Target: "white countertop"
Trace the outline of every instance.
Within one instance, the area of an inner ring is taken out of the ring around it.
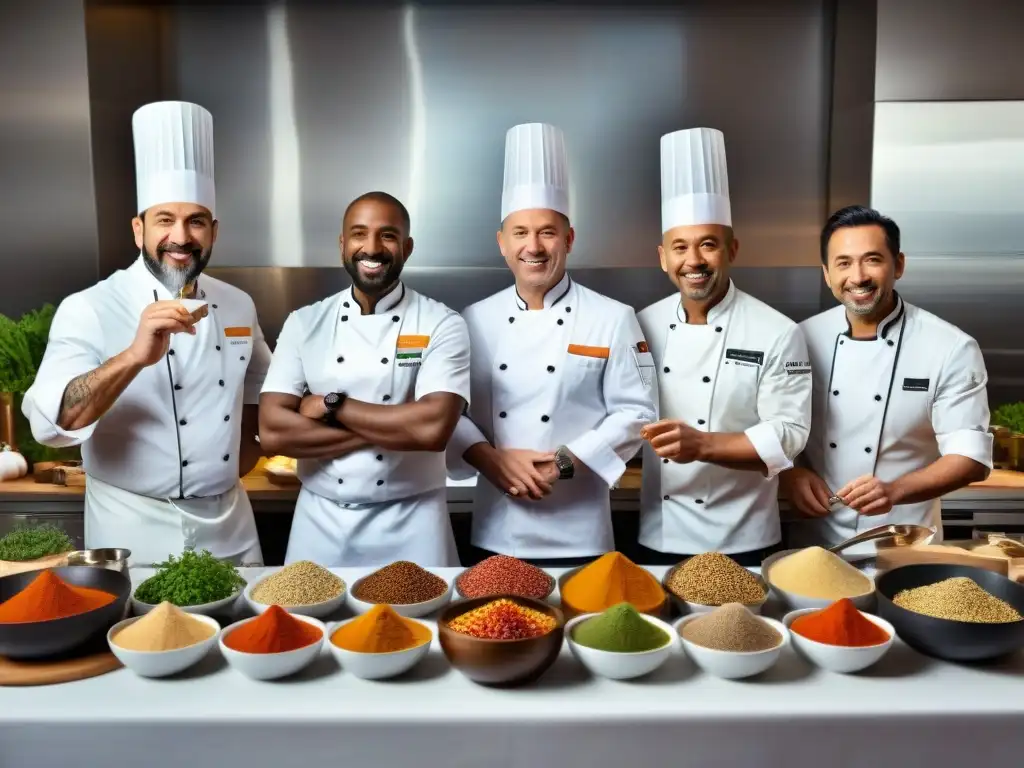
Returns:
[[[291,680],[254,682],[229,669],[216,650],[200,665],[174,679],[145,680],[124,669],[96,678],[44,688],[0,688],[0,766],[54,764],[82,755],[83,739],[99,749],[135,753],[124,765],[180,766],[196,755],[201,765],[286,765],[326,759],[337,765],[368,766],[726,765],[928,765],[943,766],[977,758],[1017,760],[1020,728],[1024,725],[1024,653],[992,666],[966,667],[927,658],[898,642],[877,666],[857,675],[837,675],[809,666],[788,647],[772,670],[748,681],[722,681],[697,670],[680,652],[648,679],[620,682],[591,677],[564,648],[561,657],[539,681],[525,688],[501,690],[476,685],[448,666],[435,638],[429,656],[408,675],[393,681],[360,681],[340,669],[326,649],[318,661]],[[334,569],[349,585],[371,569]],[[246,579],[258,578],[262,569],[244,569]],[[152,572],[140,571],[132,575],[137,582]],[[449,578],[461,569],[438,569]],[[650,568],[660,578],[665,568]]]

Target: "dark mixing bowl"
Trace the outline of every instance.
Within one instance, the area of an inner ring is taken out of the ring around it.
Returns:
[[[15,659],[30,659],[50,657],[68,652],[94,638],[105,634],[112,625],[123,618],[131,589],[130,579],[120,572],[97,567],[70,566],[49,569],[67,584],[102,590],[115,595],[115,601],[105,606],[76,616],[39,622],[21,623],[0,623],[0,655]],[[0,603],[5,602],[30,584],[43,571],[30,571],[0,578]]]
[[[966,577],[971,579],[987,592],[1012,606],[1024,616],[1024,587],[996,573],[971,566],[939,564],[914,564],[893,569],[875,579],[878,602],[878,615],[890,622],[901,639],[912,647],[928,655],[951,661],[978,661],[996,658],[1013,652],[1024,647],[1024,620],[998,624],[955,621],[927,616],[897,606],[891,601],[899,591],[930,585],[953,577]]]
[[[458,601],[451,604],[441,613],[437,621],[439,642],[451,665],[477,683],[496,686],[513,686],[532,682],[541,676],[553,663],[561,650],[564,634],[564,617],[558,609],[541,601],[513,595],[494,595]],[[545,613],[556,620],[555,628],[541,636],[518,640],[496,640],[482,639],[454,631],[448,627],[448,622],[460,615],[497,599],[508,599],[524,607]]]

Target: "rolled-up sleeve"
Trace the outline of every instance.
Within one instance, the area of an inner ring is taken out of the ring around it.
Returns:
[[[302,397],[305,391],[307,382],[301,355],[305,336],[304,327],[301,316],[296,312],[292,312],[287,318],[281,331],[267,370],[262,382],[261,393],[279,393]]]
[[[810,430],[812,407],[812,371],[805,339],[799,327],[794,325],[782,335],[768,361],[758,386],[757,401],[759,423],[744,431],[766,467],[769,479],[793,467],[793,460],[804,450]]]
[[[606,415],[594,428],[580,435],[565,445],[570,452],[612,487],[626,469],[626,462],[636,454],[642,443],[640,431],[643,426],[656,420],[656,410],[653,400],[654,367],[642,331],[632,310],[627,310],[617,325],[604,373],[603,387]]]
[[[65,391],[71,381],[101,366],[105,361],[102,327],[94,308],[83,294],[75,294],[64,300],[58,308],[51,325],[46,349],[35,379],[23,399],[22,410],[30,425],[33,437],[37,442],[52,447],[67,447],[81,444],[91,436],[96,427],[97,421],[79,430],[64,430],[58,424]]]
[[[272,358],[272,354],[254,311],[252,349],[244,380],[243,391],[243,403],[249,405],[258,404],[263,385],[268,373]]]
[[[931,421],[936,437],[940,454],[965,456],[991,469],[993,438],[988,430],[990,417],[987,390],[987,372],[981,351],[974,339],[969,338],[956,346],[945,362],[936,386],[936,394],[931,411]]]

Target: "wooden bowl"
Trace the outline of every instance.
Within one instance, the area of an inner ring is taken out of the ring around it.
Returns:
[[[123,618],[131,589],[131,583],[127,576],[119,572],[102,568],[69,566],[51,569],[66,584],[102,590],[115,595],[114,601],[100,608],[70,617],[32,623],[0,623],[0,654],[15,659],[43,658],[69,652],[98,636],[104,637],[108,629]],[[38,576],[40,572],[31,571],[0,578],[0,602],[4,602],[22,590]]]
[[[553,664],[561,649],[564,633],[564,617],[559,609],[541,601],[513,595],[494,595],[458,601],[448,606],[437,619],[439,641],[442,649],[452,666],[475,682],[485,685],[508,687],[530,683],[538,678]],[[519,640],[497,640],[481,639],[454,631],[448,627],[448,622],[465,613],[498,599],[508,599],[524,607],[544,613],[554,618],[557,624],[551,631],[538,637]]]
[[[578,610],[566,602],[564,598],[564,587],[568,580],[575,575],[586,566],[580,566],[562,574],[558,580],[560,605],[567,621],[586,613],[599,613],[612,606],[605,606],[598,610]],[[663,597],[661,604],[652,609],[639,612],[663,619],[668,617],[670,605],[668,594],[655,577],[650,575],[662,589]]]

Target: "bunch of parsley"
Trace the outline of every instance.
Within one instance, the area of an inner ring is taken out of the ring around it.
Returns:
[[[19,527],[0,539],[0,560],[20,562],[32,560],[73,550],[74,544],[65,531],[52,524],[45,524],[34,527]]]
[[[166,562],[157,564],[158,572],[140,584],[135,593],[135,598],[143,603],[152,604],[168,601],[177,606],[190,606],[208,603],[228,598],[245,585],[235,566],[228,562],[217,559],[207,550],[197,553],[191,550],[185,550],[179,559],[171,555]]]

